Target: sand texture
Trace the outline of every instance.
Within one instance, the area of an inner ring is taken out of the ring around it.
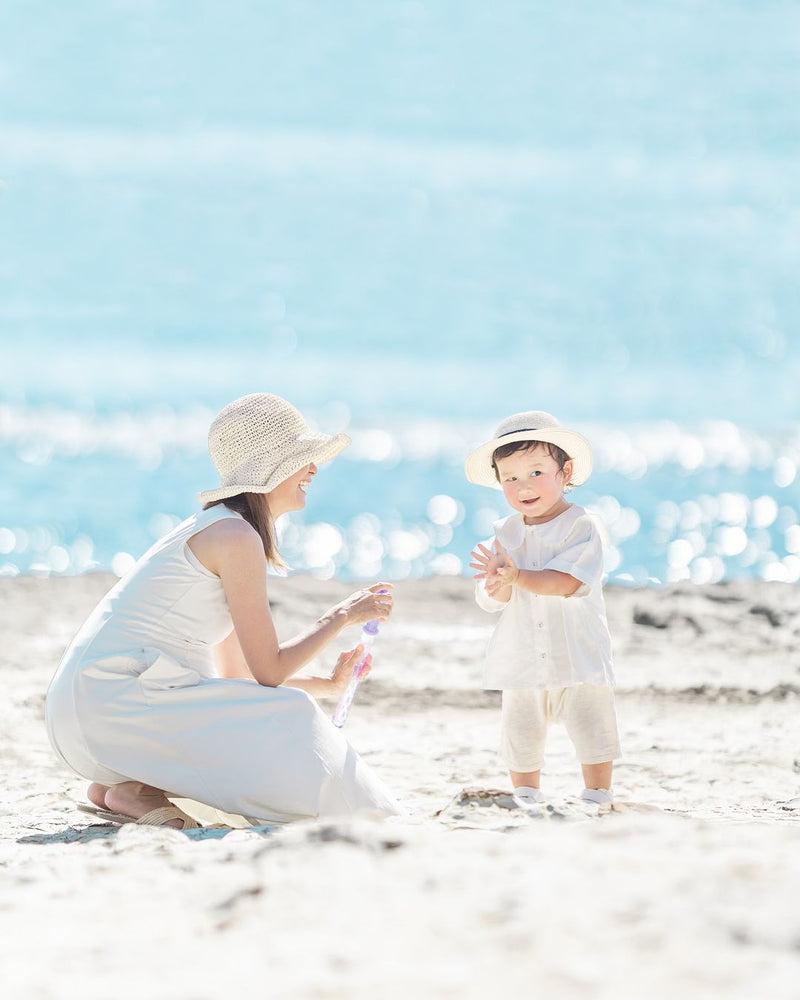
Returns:
[[[360,689],[345,732],[402,799],[410,815],[382,822],[368,816],[267,829],[195,832],[97,825],[76,809],[87,784],[64,770],[48,743],[42,720],[44,692],[63,647],[112,581],[110,577],[0,579],[3,636],[0,681],[4,707],[0,863],[0,963],[4,996],[11,1000],[168,998],[204,1000],[226,996],[354,1000],[510,998],[795,1000],[800,997],[800,600],[796,586],[747,583],[654,591],[609,589],[607,597],[618,675],[618,706],[625,759],[617,766],[614,808],[582,804],[578,768],[563,730],[552,730],[543,785],[549,801],[537,815],[517,809],[496,752],[500,694],[481,690],[482,653],[494,620],[474,605],[470,582],[446,577],[396,586],[396,613],[377,638],[373,676]],[[271,581],[271,595],[281,637],[310,621],[352,588],[299,578]],[[332,666],[333,648],[317,667]]]

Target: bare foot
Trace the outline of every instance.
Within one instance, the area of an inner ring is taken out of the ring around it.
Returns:
[[[147,813],[155,809],[172,805],[163,791],[139,782],[130,781],[114,785],[105,790],[104,804],[107,809],[138,820]],[[163,824],[178,829],[183,829],[183,820],[177,818]],[[102,788],[103,786],[93,785],[90,792],[95,788]]]

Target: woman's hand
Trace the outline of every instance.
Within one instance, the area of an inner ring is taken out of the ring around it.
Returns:
[[[356,591],[335,607],[335,611],[344,616],[347,625],[361,625],[372,620],[385,621],[391,615],[393,608],[393,598],[391,593],[392,583],[378,583],[371,587]]]
[[[307,676],[290,678],[284,682],[285,686],[304,690],[315,698],[338,699],[344,691],[352,678],[355,667],[364,651],[363,645],[359,644],[353,649],[340,653],[331,677]],[[364,666],[359,674],[362,679],[370,674],[372,659],[371,654],[366,657]]]
[[[343,652],[339,655],[330,680],[330,697],[339,697],[344,691],[352,678],[354,669],[359,659],[363,655],[364,647],[360,643],[352,650]],[[362,680],[371,672],[372,658],[370,653],[366,658],[360,674]]]

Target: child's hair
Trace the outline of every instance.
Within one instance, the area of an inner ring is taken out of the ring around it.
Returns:
[[[513,454],[523,451],[535,450],[538,446],[544,448],[547,452],[557,463],[561,471],[570,457],[564,450],[554,443],[531,440],[524,440],[510,443],[499,447],[492,453],[492,466],[499,483],[499,474],[496,463],[500,459],[506,458]],[[571,489],[573,484],[570,482],[565,484],[565,490]]]
[[[230,497],[206,503],[202,509],[206,510],[217,505],[222,504],[242,516],[256,531],[261,539],[267,562],[274,567],[286,567],[277,548],[272,517],[266,495],[249,492],[244,492]]]

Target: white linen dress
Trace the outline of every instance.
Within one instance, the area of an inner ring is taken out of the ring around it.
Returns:
[[[53,748],[71,769],[88,780],[108,785],[134,779],[163,790],[172,798],[200,803],[251,822],[286,822],[294,819],[347,814],[364,808],[389,815],[400,811],[394,797],[307,693],[290,687],[267,687],[246,679],[225,679],[217,676],[212,650],[234,627],[220,579],[201,564],[186,544],[192,536],[220,519],[240,516],[220,504],[191,517],[154,545],[96,607],[68,648],[49,687],[46,700],[46,724]]]

